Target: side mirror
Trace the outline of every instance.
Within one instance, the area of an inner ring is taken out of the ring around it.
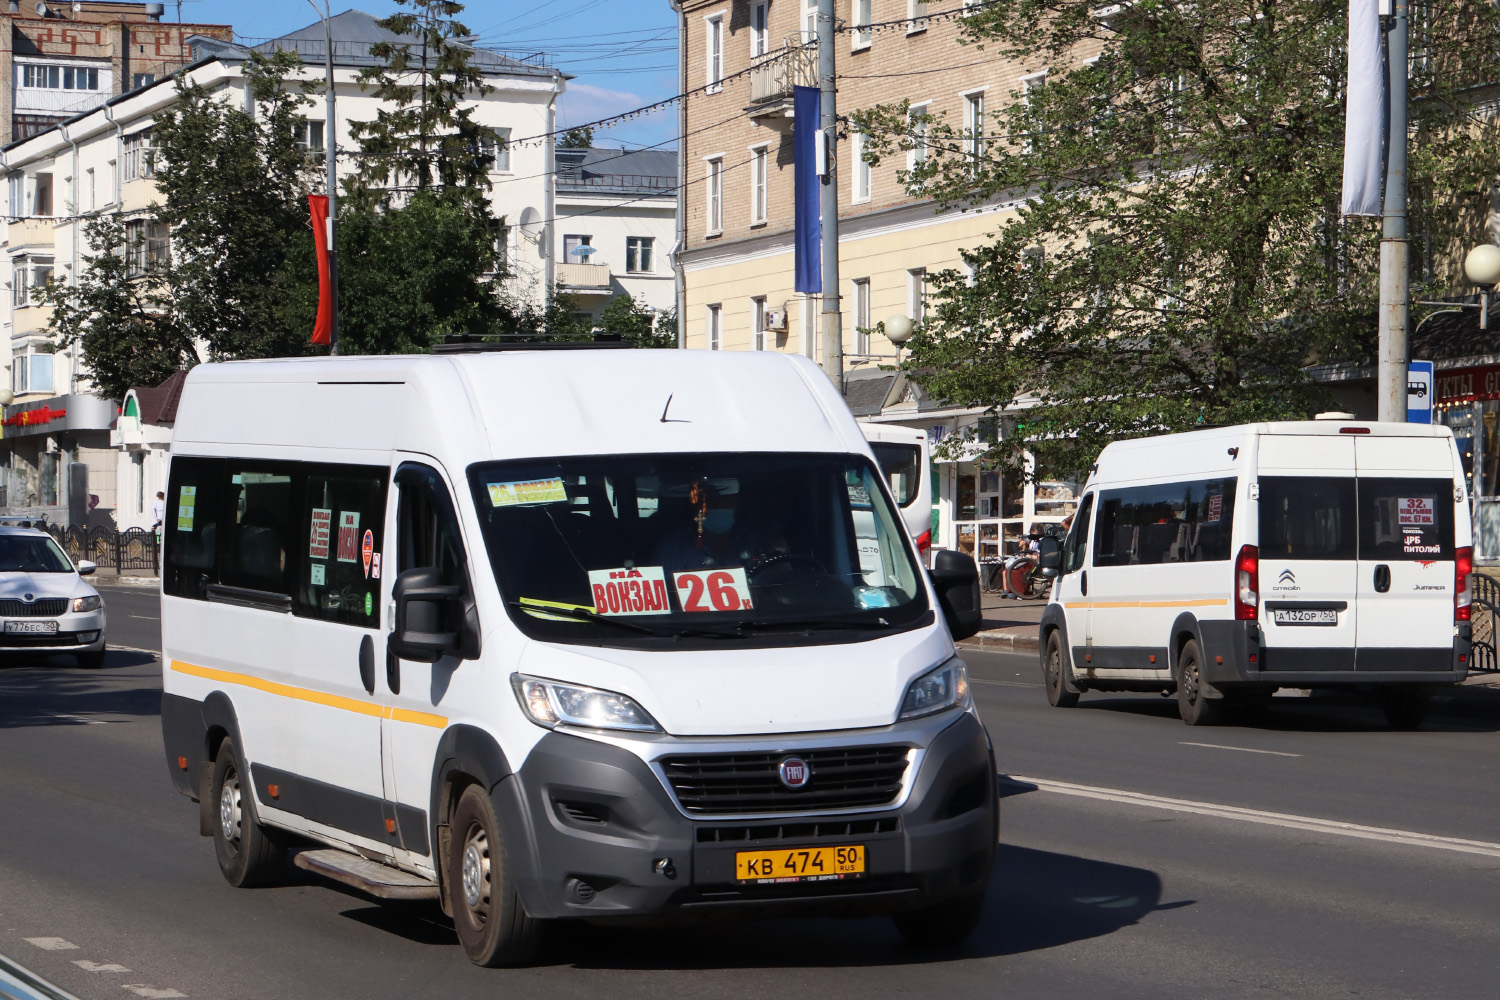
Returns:
[[[88,560],[80,560],[78,564],[78,573],[81,575],[89,575],[94,573],[97,568],[97,564]]]
[[[1045,535],[1039,539],[1039,547],[1038,566],[1045,578],[1054,578],[1059,574],[1062,554],[1061,545],[1055,536]]]
[[[398,576],[394,584],[395,624],[387,639],[388,648],[400,658],[421,662],[434,662],[446,655],[456,655],[463,659],[473,659],[479,656],[479,632],[476,611],[463,586],[444,583],[441,571],[435,567],[421,567],[405,571]]]
[[[982,611],[978,569],[972,557],[956,551],[943,550],[935,553],[931,578],[952,637],[957,641],[967,638],[979,632],[982,622]]]

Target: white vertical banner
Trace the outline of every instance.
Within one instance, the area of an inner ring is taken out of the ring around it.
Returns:
[[[1383,136],[1386,124],[1385,83],[1378,0],[1349,0],[1348,72],[1346,92],[1346,126],[1341,214],[1360,216],[1378,216],[1382,214]]]

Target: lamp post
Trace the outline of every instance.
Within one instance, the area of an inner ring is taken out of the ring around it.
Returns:
[[[899,369],[901,361],[901,353],[905,343],[909,340],[916,326],[911,318],[903,314],[894,314],[886,319],[882,325],[887,339],[897,347],[897,360]]]
[[[326,0],[321,11],[313,0],[307,0],[323,22],[325,30],[325,146],[328,210],[326,239],[329,265],[329,291],[331,304],[330,327],[330,356],[338,355],[339,331],[337,247],[336,239],[337,223],[336,159],[337,151],[337,125],[334,69],[332,48],[331,11]]]
[[[1479,309],[1479,329],[1488,330],[1489,294],[1500,280],[1500,247],[1490,244],[1482,244],[1473,248],[1467,255],[1464,262],[1464,273],[1468,281],[1478,287],[1480,301],[1476,303],[1417,300],[1412,304],[1444,307],[1439,311],[1430,314],[1417,324],[1417,329],[1431,317],[1446,312],[1454,312],[1470,308]]]

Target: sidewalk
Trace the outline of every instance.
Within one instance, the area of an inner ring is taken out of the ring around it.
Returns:
[[[983,619],[980,632],[959,645],[1022,651],[1036,650],[1038,646],[1038,625],[1048,601],[1024,601],[1006,598],[999,594],[982,594]]]

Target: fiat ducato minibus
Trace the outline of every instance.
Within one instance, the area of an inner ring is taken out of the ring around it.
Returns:
[[[708,914],[889,914],[912,941],[951,944],[976,926],[1000,826],[993,756],[953,643],[979,628],[978,579],[971,559],[948,552],[926,571],[871,450],[831,382],[805,358],[769,353],[537,349],[449,352],[425,357],[280,360],[199,365],[186,380],[172,443],[162,589],[164,742],[175,787],[195,800],[225,879],[241,887],[277,880],[290,851],[298,865],[384,898],[434,900],[451,915],[466,954],[481,966],[526,962],[549,922],[694,919]]]
[[[1431,693],[1464,680],[1469,666],[1473,556],[1464,471],[1448,427],[1359,422],[1336,418],[1239,426],[1111,443],[1099,455],[1061,552],[1048,553],[1059,572],[1039,632],[1045,690],[1052,705],[1072,706],[1083,691],[1175,691],[1182,719],[1192,726],[1216,721],[1229,704],[1262,701],[1280,688],[1364,690],[1379,697],[1392,726],[1419,726]]]

